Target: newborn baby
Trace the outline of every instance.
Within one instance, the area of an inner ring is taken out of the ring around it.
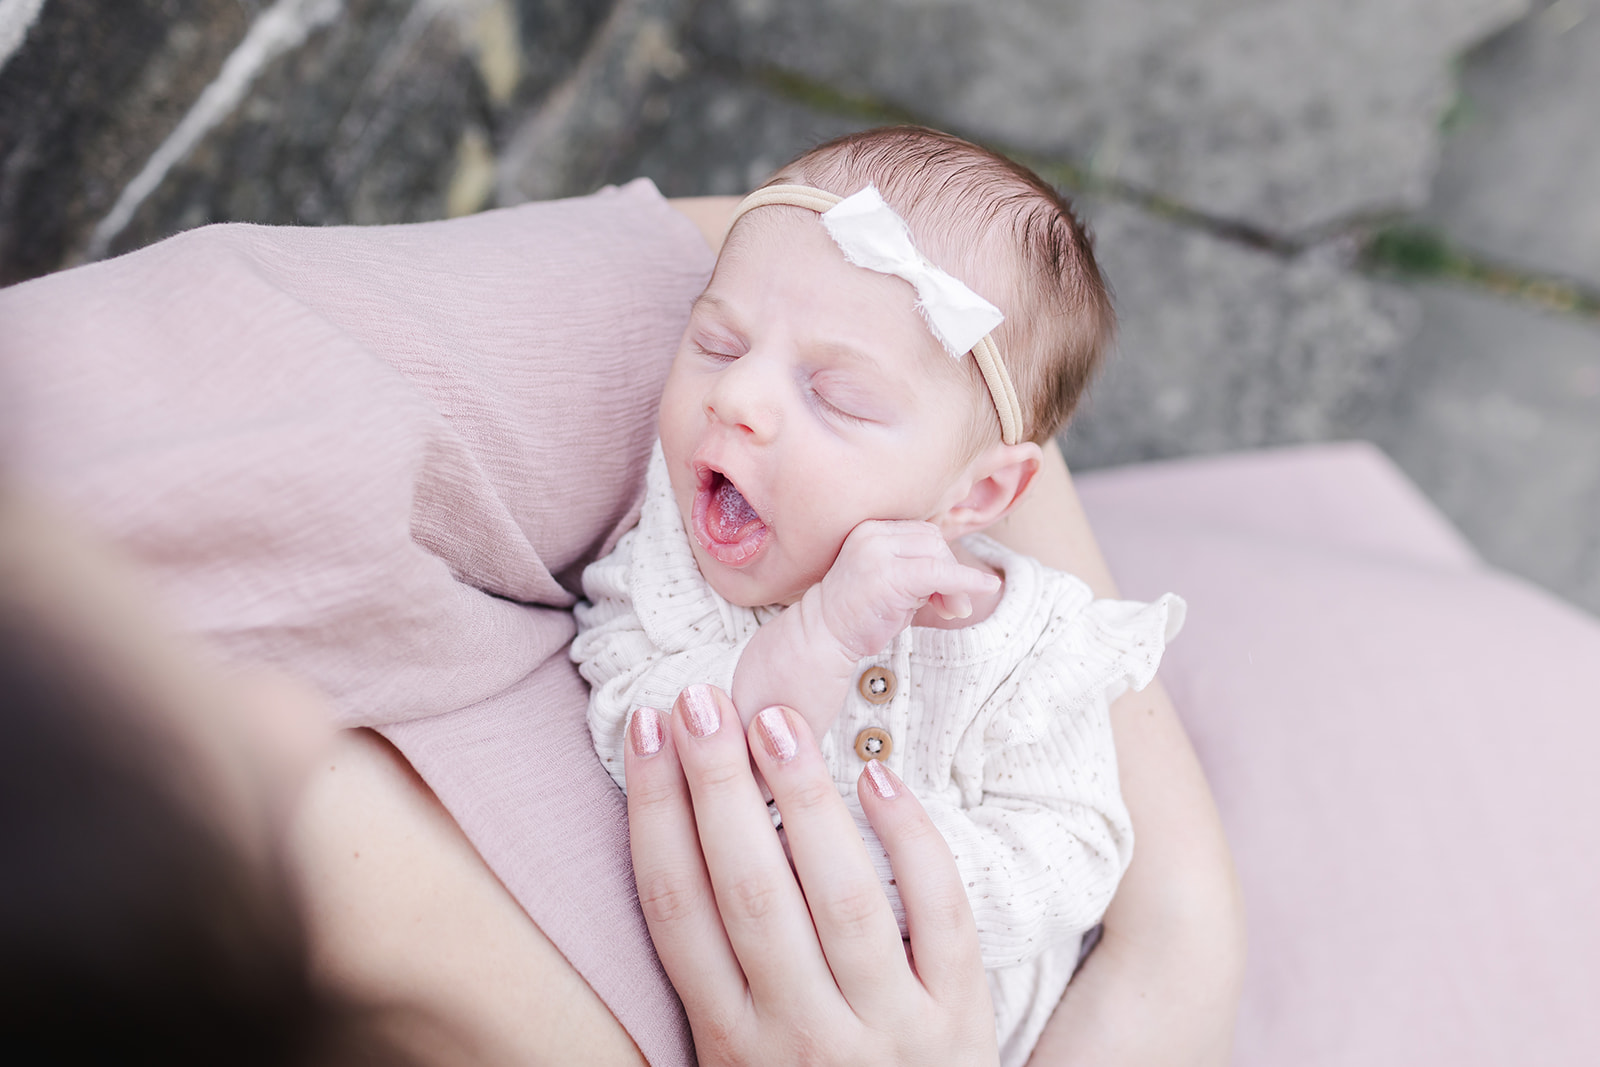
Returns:
[[[1169,595],[1152,604],[1095,600],[1084,582],[1008,550],[980,534],[1020,500],[1108,344],[1114,316],[1088,240],[1065,201],[1030,171],[969,143],[925,129],[897,128],[851,135],[806,153],[742,203],[708,286],[696,302],[666,384],[639,525],[585,572],[573,657],[592,688],[589,722],[599,756],[621,786],[628,719],[639,708],[667,709],[683,687],[704,681],[727,689],[746,724],[768,706],[783,703],[806,718],[860,827],[903,924],[890,870],[854,794],[863,761],[883,760],[917,795],[948,841],[969,890],[993,994],[1003,1064],[1024,1062],[1078,962],[1081,936],[1097,924],[1131,858],[1132,830],[1119,791],[1108,704],[1125,689],[1145,686],[1182,619],[1183,601]]]

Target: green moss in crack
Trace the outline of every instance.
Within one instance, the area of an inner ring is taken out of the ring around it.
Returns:
[[[1371,268],[1417,278],[1461,276],[1468,266],[1467,260],[1453,249],[1441,234],[1424,227],[1398,225],[1379,229],[1370,236],[1363,251],[1363,260]]]
[[[1416,280],[1456,280],[1553,310],[1600,317],[1600,294],[1565,280],[1513,270],[1477,259],[1452,246],[1443,235],[1429,228],[1403,224],[1382,228],[1369,235],[1362,253],[1362,266],[1374,273]]]
[[[877,122],[884,125],[903,124],[927,124],[923,120],[896,106],[869,96],[842,91],[788,71],[767,67],[755,72],[756,81],[776,95],[819,111]]]

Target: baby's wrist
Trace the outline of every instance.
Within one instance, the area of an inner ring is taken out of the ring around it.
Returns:
[[[829,728],[853,676],[854,662],[818,621],[801,601],[790,606],[775,619],[759,628],[740,658],[734,677],[734,702],[746,727],[760,709],[773,704],[785,704],[803,715],[819,738]]]
[[[830,622],[824,599],[825,594],[820,583],[810,588],[786,613],[794,613],[799,631],[798,639],[810,650],[818,668],[833,676],[847,680],[853,676],[857,664],[863,655],[855,650],[849,640],[839,634]]]

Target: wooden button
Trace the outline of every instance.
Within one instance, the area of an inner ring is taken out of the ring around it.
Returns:
[[[887,760],[892,750],[892,738],[888,732],[878,727],[868,727],[858,733],[855,743],[855,751],[862,761],[876,760]]]
[[[864,672],[859,678],[858,689],[864,699],[875,705],[885,704],[893,698],[896,688],[896,677],[888,668],[874,667]]]

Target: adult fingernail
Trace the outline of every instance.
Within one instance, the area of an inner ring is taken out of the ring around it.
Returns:
[[[874,759],[866,761],[865,773],[874,792],[882,799],[892,799],[897,793],[890,773],[880,760]]]
[[[696,737],[705,737],[717,731],[720,725],[720,714],[712,688],[706,684],[696,684],[683,689],[679,699],[685,712],[687,729]]]
[[[663,735],[660,712],[650,707],[641,707],[635,710],[630,727],[630,738],[635,754],[640,757],[648,757],[657,753],[662,747]]]
[[[797,752],[797,743],[795,735],[782,708],[774,706],[762,710],[757,716],[757,721],[764,745],[771,757],[778,762],[788,762]]]

